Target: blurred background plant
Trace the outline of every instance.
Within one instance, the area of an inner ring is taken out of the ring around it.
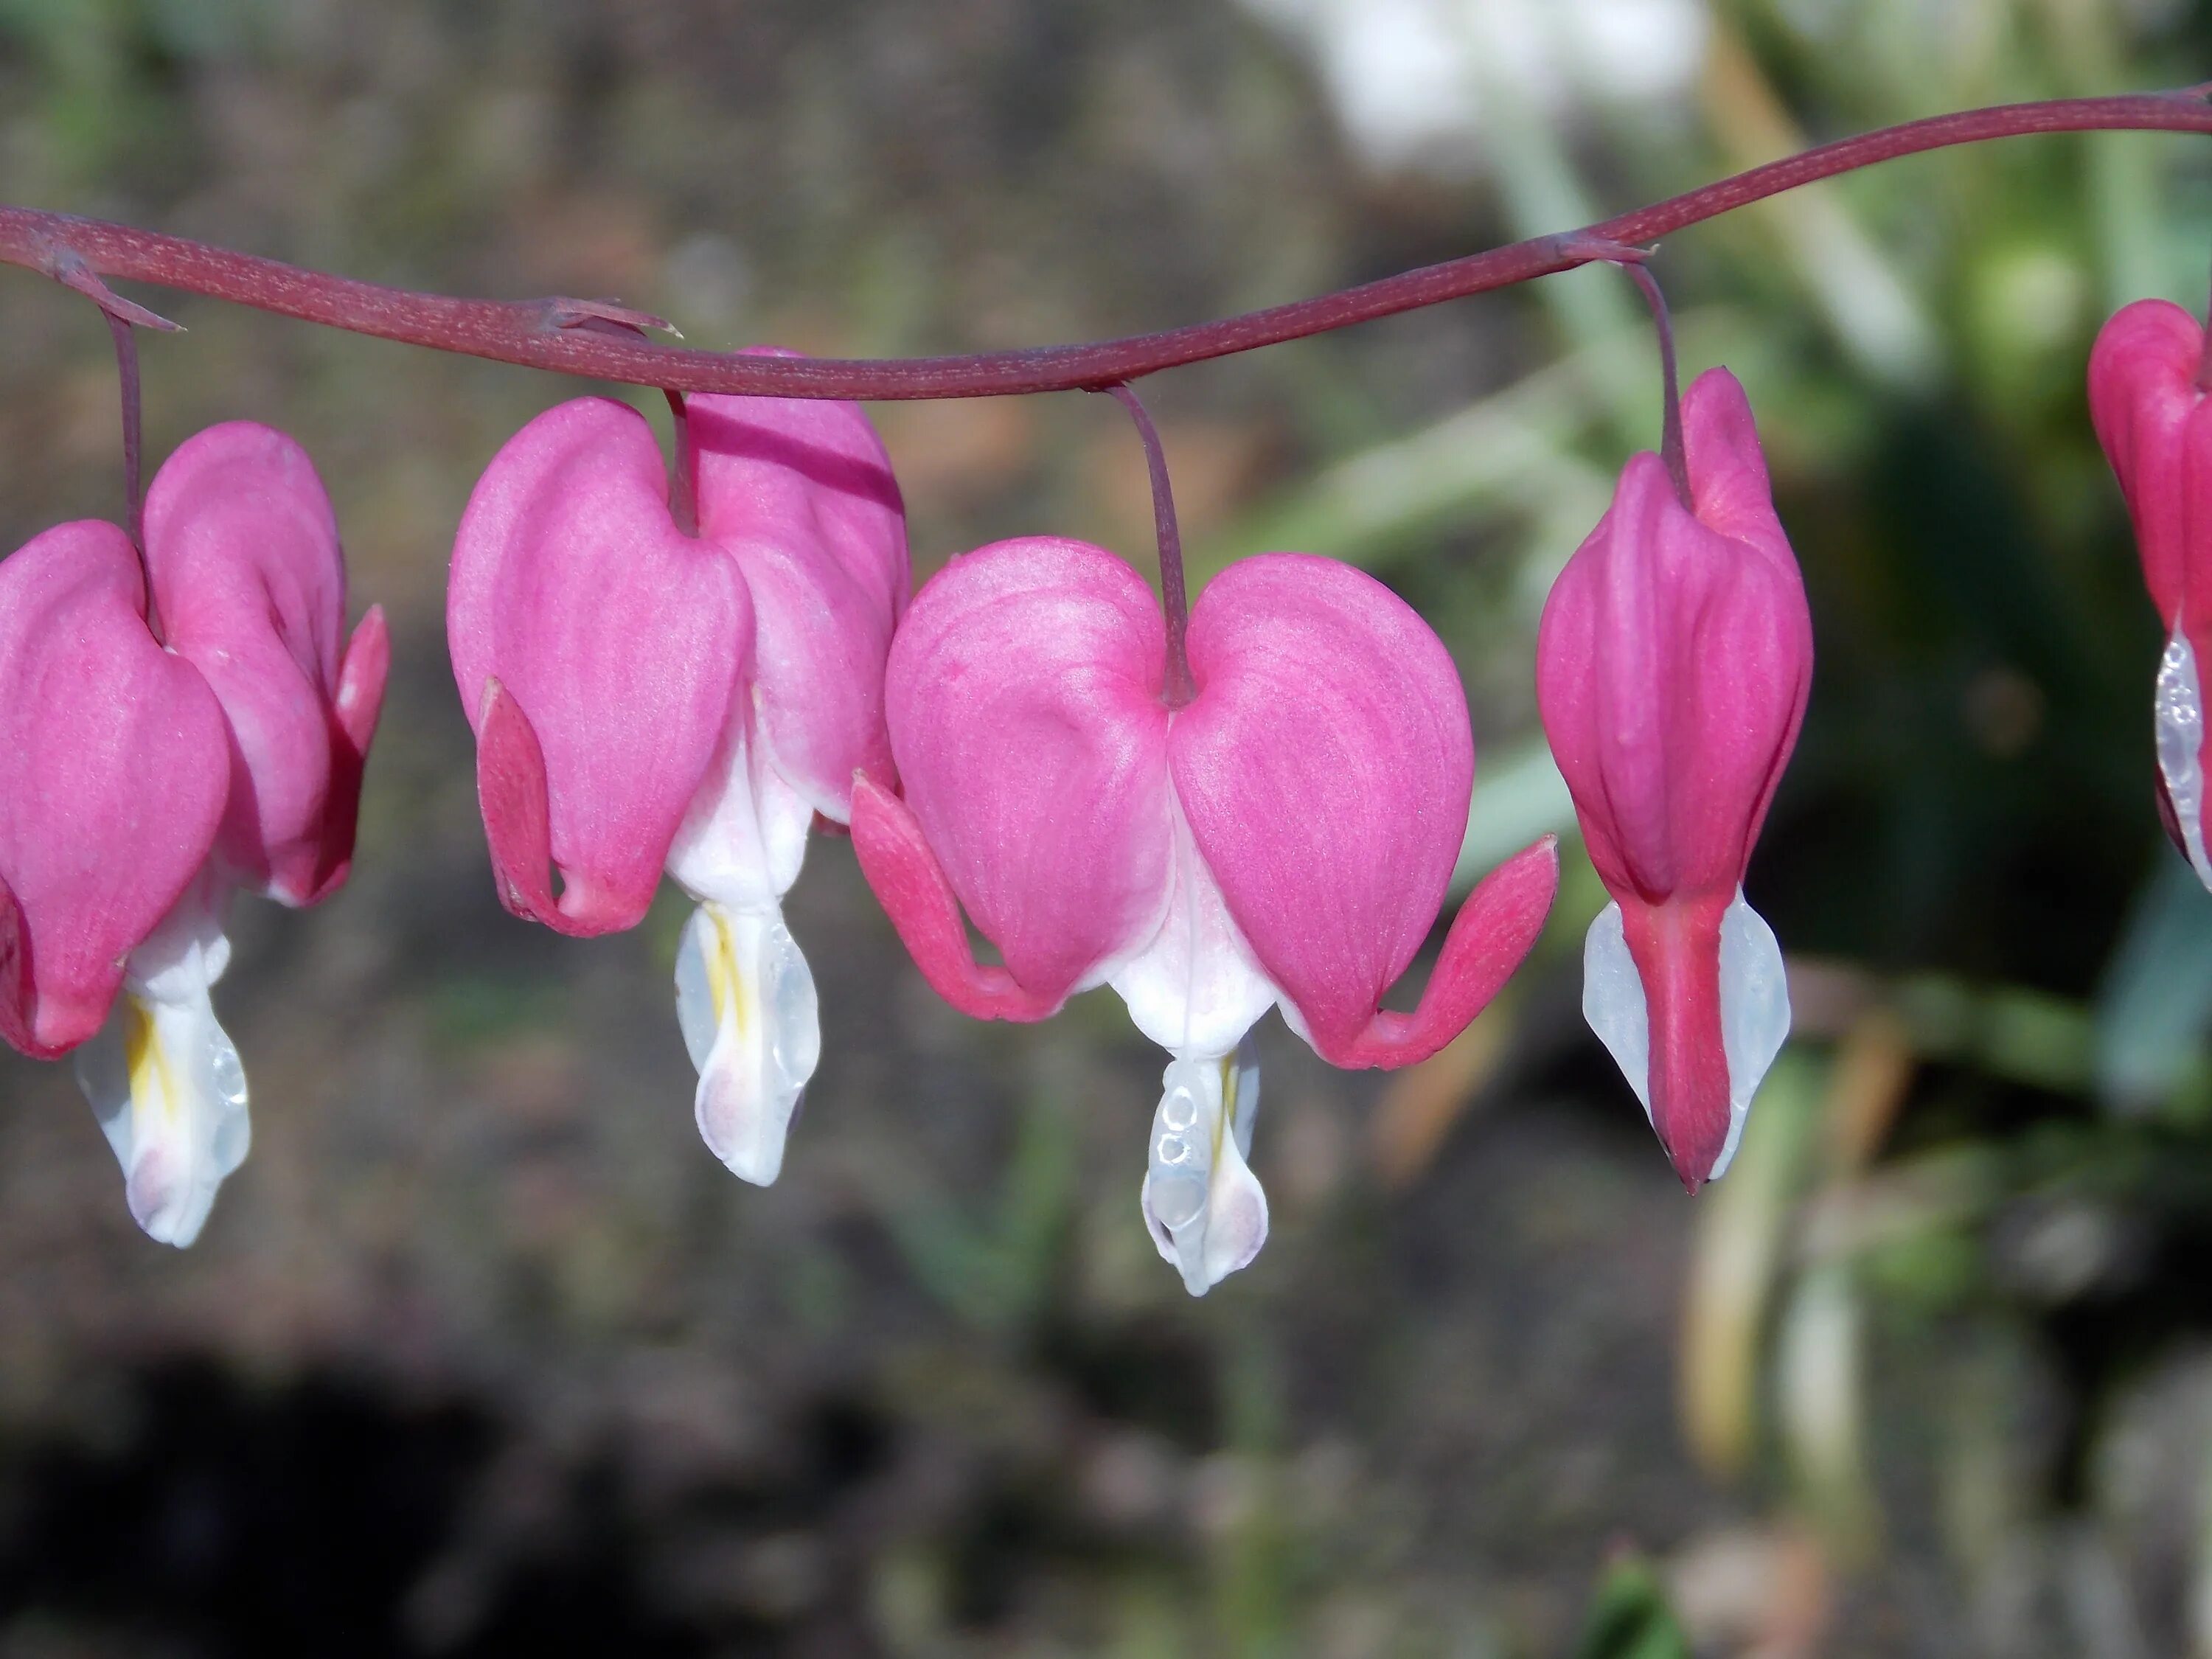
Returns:
[[[2212,1655],[2212,903],[2160,839],[2151,804],[2149,684],[2160,638],[2080,392],[2094,326],[2129,297],[2200,298],[2212,249],[2212,153],[2189,140],[2102,135],[1919,157],[1736,215],[1660,250],[1689,371],[1725,361],[1749,386],[1814,601],[1820,661],[1811,714],[1750,884],[1793,957],[1798,1025],[1727,1182],[1689,1202],[1577,1012],[1579,939],[1602,896],[1577,853],[1540,957],[1459,1043],[1399,1077],[1336,1074],[1271,1023],[1256,1157],[1277,1231],[1256,1266],[1196,1304],[1152,1256],[1134,1205],[1157,1060],[1103,997],[1031,1030],[966,1024],[927,993],[837,844],[817,847],[791,908],[822,982],[828,1053],[780,1185],[743,1188],[698,1148],[667,991],[677,908],[628,937],[576,944],[509,921],[494,903],[441,627],[445,551],[475,471],[562,384],[161,296],[190,333],[147,343],[150,450],[233,415],[285,425],[317,454],[341,510],[359,596],[392,610],[398,658],[350,889],[316,913],[249,918],[225,996],[257,1085],[256,1151],[190,1255],[148,1246],[64,1068],[0,1066],[0,1653],[29,1655],[563,1651],[1136,1655]],[[1966,105],[2203,80],[2212,9],[2158,0],[0,0],[0,177],[11,200],[126,219],[354,275],[461,292],[613,295],[674,318],[694,342],[875,355],[1094,337],[1221,313],[1584,221],[1837,133]],[[1483,752],[1463,876],[1571,817],[1533,714],[1532,632],[1546,588],[1657,422],[1650,331],[1618,274],[1595,270],[1151,382],[1199,573],[1270,545],[1356,559],[1421,605],[1462,662]],[[1070,397],[878,410],[907,492],[920,570],[990,538],[1044,531],[1100,538],[1151,568],[1142,459],[1115,410]],[[112,365],[88,307],[15,274],[0,282],[0,541],[115,507]]]

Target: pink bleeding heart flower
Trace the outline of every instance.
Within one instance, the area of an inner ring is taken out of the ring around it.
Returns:
[[[87,521],[46,532],[0,566],[0,876],[7,884],[0,1033],[23,1052],[50,1058],[75,1048],[78,1076],[124,1170],[131,1213],[152,1237],[182,1247],[198,1235],[221,1182],[245,1158],[250,1140],[244,1071],[209,999],[229,958],[222,921],[232,890],[245,885],[295,903],[313,902],[342,882],[350,854],[360,771],[380,699],[387,648],[380,612],[370,611],[342,665],[334,660],[345,594],[342,558],[320,483],[298,446],[267,428],[239,422],[204,432],[177,452],[154,481],[146,515],[155,617],[167,623],[168,649],[156,639],[137,551],[114,526]]]
[[[1802,720],[1813,666],[1810,617],[1797,565],[1778,520],[1749,404],[1734,376],[1719,368],[1698,377],[1681,402],[1690,507],[1685,506],[1658,455],[1645,452],[1628,462],[1609,510],[1568,563],[1548,598],[1539,631],[1538,690],[1542,724],[1571,791],[1592,860],[1613,901],[1591,926],[1585,945],[1584,1014],[1634,1088],[1687,1189],[1721,1176],[1733,1156],[1753,1095],[1787,1033],[1790,1016],[1782,958],[1772,932],[1744,900],[1741,886],[1749,856]]]
[[[701,905],[685,929],[677,965],[678,1015],[700,1079],[694,1106],[703,1139],[736,1174],[764,1185],[779,1173],[787,1127],[820,1054],[812,975],[782,921],[780,902],[798,875],[812,818],[849,820],[854,774],[893,778],[883,713],[883,663],[910,582],[902,503],[884,447],[855,404],[697,395],[689,399],[679,461],[694,480],[696,534],[676,522],[659,445],[641,415],[605,398],[572,400],[536,418],[501,449],[474,491],[456,538],[449,593],[448,632],[456,679],[477,738],[479,793],[499,893],[509,911],[572,935],[627,929],[644,916],[664,869]]]
[[[287,434],[249,421],[207,428],[179,447],[160,470],[145,501],[145,538],[155,608],[169,648],[198,667],[222,705],[231,735],[234,778],[218,848],[228,876],[239,885],[295,907],[314,903],[342,885],[350,867],[363,767],[380,713],[390,659],[389,632],[380,606],[371,606],[341,650],[346,592],[345,568],[331,501],[307,452]]]
[[[856,786],[853,833],[863,870],[930,984],[961,1011],[981,1018],[1042,1019],[1082,988],[1111,983],[1140,1030],[1170,1052],[1141,1197],[1147,1228],[1194,1295],[1251,1261],[1267,1235],[1266,1199],[1246,1164],[1258,1078],[1240,1048],[1248,1029],[1273,1004],[1324,1058],[1344,1066],[1401,1066],[1434,1054],[1487,1002],[1534,945],[1557,881],[1556,850],[1547,837],[1490,875],[1460,911],[1416,1012],[1382,1012],[1380,1000],[1411,963],[1437,917],[1465,830],[1474,758],[1464,694],[1445,648],[1411,609],[1370,576],[1326,558],[1274,553],[1242,561],[1213,580],[1191,611],[1188,642],[1194,696],[1173,710],[1165,698],[1166,630],[1159,606],[1137,572],[1103,548],[1036,538],[996,544],[957,560],[923,588],[893,645],[886,678],[890,735],[906,799],[865,780]],[[979,965],[963,929],[962,906],[1004,963]]]
[[[2203,820],[2207,756],[2201,663],[2212,643],[2212,403],[2201,382],[2205,331],[2185,310],[2167,301],[2146,299],[2125,306],[2102,327],[2091,355],[2087,380],[2092,422],[2127,503],[2148,586],[2168,635],[2156,678],[2154,706],[2161,817],[2201,881],[2212,888],[2212,866]]]

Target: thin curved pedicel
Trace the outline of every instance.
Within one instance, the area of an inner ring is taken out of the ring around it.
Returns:
[[[1546,732],[1573,796],[1592,860],[1613,902],[1593,925],[1585,949],[1585,1014],[1627,1076],[1690,1191],[1726,1170],[1756,1088],[1789,1026],[1779,946],[1741,896],[1743,872],[1802,721],[1812,670],[1810,620],[1795,560],[1778,522],[1748,404],[1734,378],[1718,368],[1699,377],[1682,401],[1686,459],[1694,513],[1682,504],[1657,455],[1639,453],[1626,467],[1611,508],[1565,568],[1547,604],[1539,635],[1538,696]]]

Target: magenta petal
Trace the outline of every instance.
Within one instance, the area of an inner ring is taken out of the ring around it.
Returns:
[[[1723,1037],[1721,975],[1722,921],[1733,894],[1705,894],[1651,906],[1632,897],[1620,905],[1626,940],[1645,992],[1649,1036],[1648,1084],[1651,1121],[1686,1189],[1693,1195],[1714,1170],[1728,1140],[1731,1121],[1731,1085]]]
[[[1396,1068],[1427,1059],[1450,1042],[1487,1006],[1529,954],[1542,931],[1558,886],[1559,864],[1556,837],[1547,836],[1489,873],[1468,897],[1455,919],[1416,1010],[1410,1015],[1387,1011],[1376,1012],[1365,1030],[1336,1049],[1319,1048],[1324,1058],[1339,1066]]]
[[[1235,563],[1209,585],[1193,610],[1188,644],[1198,696],[1176,718],[1169,744],[1174,783],[1199,848],[1263,969],[1285,994],[1316,1049],[1333,1060],[1367,1035],[1382,996],[1411,963],[1438,914],[1463,834],[1473,774],[1473,744],[1463,691],[1448,652],[1415,611],[1370,576],[1335,561],[1304,555],[1270,553]]]
[[[927,981],[951,1006],[969,1017],[1024,1022],[1042,1019],[1055,1012],[1063,999],[1036,996],[1024,990],[1003,967],[979,965],[974,957],[958,903],[917,822],[902,801],[862,775],[854,780],[852,829],[854,851],[864,875]]]
[[[234,753],[233,784],[219,851],[237,878],[290,904],[308,902],[327,887],[323,854],[333,834],[352,835],[327,823],[333,770],[331,706],[337,686],[345,589],[343,558],[329,498],[305,450],[283,434],[252,422],[234,422],[204,429],[179,447],[157,473],[145,501],[146,552],[157,616],[168,647],[198,667],[225,709]]]
[[[884,712],[884,670],[892,634],[908,600],[910,578],[902,505],[884,446],[859,404],[829,401],[702,396],[689,399],[689,431],[696,451],[701,534],[730,551],[744,572],[756,616],[755,676],[768,742],[779,769],[820,813],[840,823],[849,817],[851,780],[859,770],[889,786],[894,780]]]
[[[379,720],[392,653],[388,628],[380,605],[372,605],[357,625],[342,663],[332,713],[331,775],[314,887],[306,902],[317,902],[342,885],[349,872],[355,844],[361,788],[368,751]]]
[[[2212,636],[2212,562],[2204,541],[2212,521],[2212,402],[2194,384],[2203,344],[2203,331],[2185,310],[2167,301],[2145,299],[2122,308],[2101,328],[2090,358],[2087,381],[2092,422],[2128,504],[2149,591],[2168,629],[2182,620],[2202,661]]]
[[[124,958],[161,921],[210,855],[229,786],[230,763],[222,710],[196,668],[155,643],[143,619],[144,592],[136,551],[114,526],[86,520],[46,531],[0,565],[0,875],[21,913],[15,944],[19,975],[27,939],[28,990],[0,1030],[28,1053],[51,1058],[96,1032],[121,981]]]
[[[630,925],[605,913],[603,895],[596,889],[568,888],[583,915],[565,914],[552,893],[549,867],[550,858],[547,781],[542,747],[527,717],[496,678],[488,681],[478,720],[477,781],[479,799],[498,896],[509,913],[574,935],[591,935]]]
[[[1810,617],[1794,559],[1765,500],[1766,480],[1740,387],[1719,369],[1702,375],[1684,403],[1689,464],[1699,516],[1683,508],[1657,456],[1639,453],[1626,467],[1612,507],[1565,568],[1547,603],[1538,637],[1538,691],[1547,735],[1576,802],[1592,858],[1609,890],[1657,901],[1680,890],[1717,893],[1724,905],[1738,884],[1800,725],[1811,679]]]
[[[565,882],[556,907],[565,931],[599,933],[634,926],[649,905],[678,828],[716,751],[751,655],[752,612],[736,562],[714,544],[684,536],[669,516],[663,457],[644,418],[623,404],[590,398],[563,404],[535,419],[502,448],[473,492],[456,539],[448,600],[448,634],[458,687],[482,744],[495,679],[535,743],[526,746],[504,725],[499,753],[479,759],[480,790],[530,824],[543,813],[547,853]],[[501,898],[545,921],[556,913],[537,904],[539,880],[521,876],[522,840],[488,824],[495,843],[509,848],[501,872]],[[537,749],[544,805],[524,810],[518,797],[533,771],[520,757]]]
[[[1165,629],[1151,591],[1131,567],[1103,549],[1079,542],[1034,538],[999,543],[954,561],[917,595],[892,647],[886,680],[890,734],[908,803],[951,888],[1025,994],[1054,1006],[1073,990],[1101,981],[1158,929],[1167,898],[1172,824],[1166,769],[1168,712],[1161,701]]]
[[[0,880],[0,1039],[21,1053],[46,1054],[33,1034],[36,1012],[29,969],[29,940],[27,920],[12,891]]]

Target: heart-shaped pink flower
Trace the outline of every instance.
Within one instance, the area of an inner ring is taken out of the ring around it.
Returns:
[[[665,869],[700,903],[678,956],[678,1014],[701,1079],[694,1106],[706,1141],[740,1176],[765,1183],[779,1172],[786,1128],[819,1055],[819,1031],[811,974],[782,922],[780,901],[798,875],[811,820],[848,821],[855,774],[892,779],[883,712],[883,663],[909,590],[902,508],[882,444],[857,404],[698,395],[688,400],[683,464],[695,484],[696,534],[674,518],[659,446],[641,415],[605,398],[576,399],[541,415],[501,449],[474,491],[456,539],[447,611],[456,681],[478,738],[478,789],[500,897],[514,914],[578,935],[628,928],[642,918]]]
[[[79,1077],[123,1169],[131,1213],[159,1241],[190,1244],[250,1142],[244,1073],[209,999],[229,958],[222,923],[234,888],[243,884],[294,904],[313,902],[343,882],[350,860],[362,762],[375,724],[389,653],[381,613],[373,608],[340,660],[345,574],[326,495],[303,451],[272,429],[241,422],[210,428],[179,448],[155,478],[146,511],[153,619],[137,551],[114,526],[87,521],[48,531],[0,565],[0,1036],[45,1058],[76,1048]]]
[[[1143,1031],[1174,1055],[1155,1126],[1144,1208],[1158,1243],[1196,1293],[1249,1261],[1266,1236],[1265,1201],[1243,1162],[1257,1077],[1237,1055],[1245,1031],[1273,1003],[1326,1059],[1344,1066],[1401,1066],[1427,1057],[1457,1034],[1522,960],[1540,927],[1557,878],[1548,838],[1493,872],[1461,910],[1415,1012],[1383,1012],[1380,1000],[1410,964],[1437,917],[1465,830],[1474,752],[1465,699],[1448,653],[1413,610],[1364,573],[1326,558],[1272,553],[1235,564],[1207,586],[1191,613],[1188,649],[1196,695],[1172,712],[1164,696],[1166,634],[1160,610],[1141,577],[1109,551],[1079,542],[1038,538],[1000,543],[957,560],[924,587],[893,646],[886,679],[890,738],[907,797],[865,782],[856,789],[854,834],[863,870],[931,984],[962,1011],[988,1018],[1041,1019],[1076,991],[1110,981]],[[978,964],[960,919],[963,906],[1004,963]]]

